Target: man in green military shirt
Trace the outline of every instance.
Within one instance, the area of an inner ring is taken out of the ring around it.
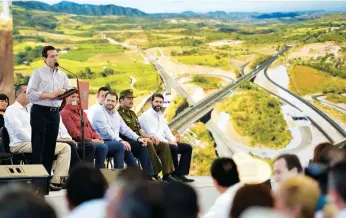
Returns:
[[[132,89],[128,89],[120,92],[119,101],[120,105],[118,109],[118,112],[123,119],[127,126],[133,130],[136,133],[142,137],[148,139],[147,147],[152,164],[154,170],[155,176],[154,177],[159,180],[158,174],[162,169],[163,175],[163,181],[177,181],[171,175],[174,171],[174,166],[171,153],[170,148],[167,144],[163,143],[155,144],[146,133],[142,130],[137,116],[135,112],[131,110],[133,103],[133,99],[134,97]]]

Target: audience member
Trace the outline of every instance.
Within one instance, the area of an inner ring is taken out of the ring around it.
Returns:
[[[4,118],[3,116],[9,104],[9,100],[8,96],[4,94],[0,94],[0,127],[1,129],[4,125]]]
[[[283,154],[276,158],[273,168],[274,170],[274,177],[276,182],[280,183],[285,180],[289,178],[291,178],[303,173],[303,169],[298,157],[294,154]]]
[[[28,103],[29,105],[29,100],[26,96],[27,85],[20,85],[16,91],[16,101],[11,105],[7,109],[4,116],[5,120],[5,126],[9,134],[10,140],[10,151],[14,153],[32,153],[31,132],[32,131],[30,123],[30,114],[27,108]],[[61,183],[61,177],[65,177],[68,176],[69,166],[70,166],[71,150],[70,146],[67,143],[56,143],[55,155],[57,155],[56,166],[53,177],[52,177],[50,186],[50,190],[55,191],[60,190]]]
[[[165,210],[165,218],[197,218],[198,216],[199,210],[197,194],[195,190],[192,187],[180,182],[174,182],[172,183],[166,183],[162,185],[164,196],[164,200],[163,202]]]
[[[74,106],[79,104],[79,95],[76,93],[67,98],[67,102],[65,107],[61,110],[60,114],[63,122],[69,134],[73,140],[79,143],[82,142],[82,137],[81,114],[81,110],[80,110]],[[95,147],[95,166],[98,168],[105,168],[104,164],[107,154],[108,150],[108,146],[104,144],[103,140],[100,138],[92,127],[89,121],[85,112],[83,112],[84,124],[85,124],[84,129],[84,138],[85,146],[87,147],[92,146],[90,147]]]
[[[158,184],[152,183],[141,183],[143,184],[138,184],[123,191],[113,203],[114,205],[114,211],[109,210],[108,218],[165,218],[165,213],[163,193]]]
[[[103,218],[105,214],[106,207],[105,202],[103,198],[108,187],[108,185],[105,179],[100,170],[91,166],[85,165],[81,165],[76,167],[72,170],[70,175],[67,181],[67,187],[66,198],[68,203],[68,207],[72,212],[66,218],[81,218],[88,217],[99,218]]]
[[[345,218],[346,216],[346,187],[345,183],[346,179],[346,162],[342,162],[337,164],[330,170],[328,181],[328,194],[331,199],[332,204],[336,207],[339,211],[336,217],[337,218]]]
[[[128,127],[138,135],[147,139],[147,147],[154,172],[154,178],[159,181],[162,179],[158,175],[162,169],[163,181],[176,181],[171,175],[174,170],[174,166],[170,149],[169,145],[166,143],[160,143],[156,144],[142,129],[137,116],[135,112],[130,109],[133,107],[133,101],[134,97],[132,88],[121,92],[120,91],[119,101],[120,105],[118,109],[118,112]]]
[[[55,212],[45,201],[44,197],[29,191],[28,187],[24,186],[4,186],[0,192],[0,218],[36,218],[40,217],[45,218],[57,218]]]
[[[62,120],[61,115],[60,116],[59,130],[58,133],[57,142],[61,142],[69,144],[71,148],[71,158],[70,169],[71,169],[78,164],[82,162],[83,154],[83,147],[80,142],[78,145],[72,138],[69,134]],[[91,144],[85,144],[85,161],[89,163],[94,163],[95,152],[95,148],[96,147]],[[66,103],[66,100],[64,99],[62,104],[60,108],[60,112],[63,109]]]
[[[270,190],[263,184],[260,184],[256,185],[246,185],[240,188],[236,193],[234,197],[233,204],[230,213],[230,218],[239,218],[246,209],[256,206],[261,207],[270,208],[274,208],[274,199],[272,195]]]
[[[323,143],[321,143],[316,146],[314,150],[314,155],[312,161],[312,163],[318,163],[316,162],[323,163],[329,163],[328,154],[329,150],[334,147],[333,146],[331,143],[327,142]]]
[[[299,175],[293,178],[290,178],[282,182],[276,194],[276,208],[283,213],[293,218],[314,218],[317,201],[320,195],[319,187],[317,182],[310,178],[302,175]]]
[[[257,207],[253,207],[248,209],[239,217],[244,218],[291,218],[287,216],[286,216],[275,210],[267,208]]]
[[[106,94],[110,91],[111,91],[111,89],[107,87],[102,87],[98,89],[98,92],[96,98],[96,103],[88,108],[87,113],[87,114],[89,121],[92,121],[96,109],[104,104]]]
[[[152,107],[146,111],[139,117],[139,121],[143,130],[144,130],[146,134],[150,136],[152,141],[156,144],[163,143],[169,144],[175,169],[175,172],[171,175],[175,177],[175,178],[184,182],[191,182],[195,181],[186,177],[189,173],[191,161],[192,153],[192,146],[186,143],[179,142],[174,136],[168,126],[163,116],[162,110],[164,98],[162,94],[157,93],[152,95],[151,101]],[[180,160],[178,160],[178,155],[181,154]]]
[[[219,158],[213,161],[211,168],[211,175],[213,179],[213,182],[216,188],[221,195],[218,197],[213,205],[204,216],[204,218],[228,218],[230,209],[231,209],[233,198],[238,189],[244,185],[240,181],[237,165],[235,163],[231,158]]]
[[[138,167],[136,160],[134,156],[138,158],[141,163],[143,170],[147,173],[150,180],[154,174],[148,151],[146,147],[147,142],[145,138],[143,138],[132,131],[125,123],[115,108],[117,103],[118,97],[115,92],[108,92],[106,95],[105,104],[95,110],[95,115],[92,121],[92,124],[95,130],[101,138],[105,141],[104,143],[108,145],[109,151],[114,151],[117,155],[114,156],[114,163],[116,168],[120,169],[124,168],[124,158],[127,166]],[[120,133],[121,134],[123,138],[120,137]]]

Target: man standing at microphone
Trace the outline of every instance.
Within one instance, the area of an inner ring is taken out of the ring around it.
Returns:
[[[31,101],[32,105],[30,114],[31,118],[30,121],[32,129],[32,164],[43,164],[49,174],[51,174],[51,170],[53,161],[60,121],[59,108],[61,104],[61,100],[58,99],[58,96],[66,92],[69,87],[68,84],[68,78],[66,74],[58,70],[58,54],[55,48],[51,46],[45,46],[42,51],[42,56],[46,65],[42,67],[35,69],[32,74],[27,89],[27,96]]]

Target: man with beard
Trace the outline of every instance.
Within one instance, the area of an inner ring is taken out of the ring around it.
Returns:
[[[125,148],[125,161],[128,166],[133,166],[138,167],[134,155],[139,159],[142,165],[143,169],[147,174],[151,181],[154,174],[148,151],[146,147],[147,143],[146,139],[139,136],[130,129],[125,123],[115,108],[117,103],[118,97],[115,92],[110,91],[106,95],[105,101],[103,106],[96,109],[92,122],[92,126],[108,146],[114,146],[121,147]],[[119,133],[127,138],[127,141],[120,137]]]
[[[178,179],[184,182],[193,182],[193,179],[188,179],[185,175],[189,174],[192,152],[192,146],[188,144],[179,142],[178,143],[176,139],[169,128],[165,120],[161,111],[162,109],[164,98],[162,94],[154,93],[151,99],[152,103],[152,107],[147,110],[140,116],[139,120],[143,130],[149,135],[151,139],[155,144],[164,143],[169,144],[171,150],[175,171],[172,175]],[[182,155],[179,162],[178,160],[178,154]]]
[[[128,89],[120,92],[119,101],[120,105],[118,109],[118,112],[123,119],[127,126],[133,130],[136,134],[141,136],[147,139],[148,143],[147,142],[147,147],[153,167],[155,175],[155,180],[160,180],[159,173],[162,169],[163,175],[163,181],[176,181],[170,174],[174,171],[174,167],[172,158],[169,146],[165,143],[161,143],[155,144],[146,133],[142,130],[137,116],[135,112],[130,109],[133,107],[133,98],[134,98],[132,89]]]

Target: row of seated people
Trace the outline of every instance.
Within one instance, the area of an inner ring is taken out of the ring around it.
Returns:
[[[106,157],[112,157],[114,162],[114,168],[123,169],[124,165],[138,167],[135,157],[137,157],[143,169],[147,173],[149,180],[162,180],[158,174],[162,171],[164,181],[174,181],[193,182],[185,176],[189,174],[192,151],[191,145],[179,142],[179,138],[173,135],[164,119],[162,112],[163,97],[160,93],[152,95],[152,107],[142,114],[139,119],[132,110],[134,96],[132,90],[123,90],[118,100],[118,95],[103,86],[98,92],[96,105],[91,107],[87,114],[83,114],[85,122],[84,132],[85,142],[85,161],[95,163],[96,168],[104,168]],[[77,93],[67,98],[65,102],[61,107],[59,132],[55,152],[57,158],[55,171],[51,181],[51,190],[58,190],[61,185],[60,178],[68,176],[69,169],[81,162],[82,146],[82,129],[80,119],[81,111],[73,106],[79,103],[79,97]],[[9,134],[10,140],[10,151],[14,153],[32,153],[31,138],[30,111],[30,103],[26,95],[27,85],[20,85],[16,92],[16,101],[5,110],[4,117],[4,124]],[[117,103],[120,98],[120,105],[116,111]],[[177,159],[180,153],[180,160]]]

